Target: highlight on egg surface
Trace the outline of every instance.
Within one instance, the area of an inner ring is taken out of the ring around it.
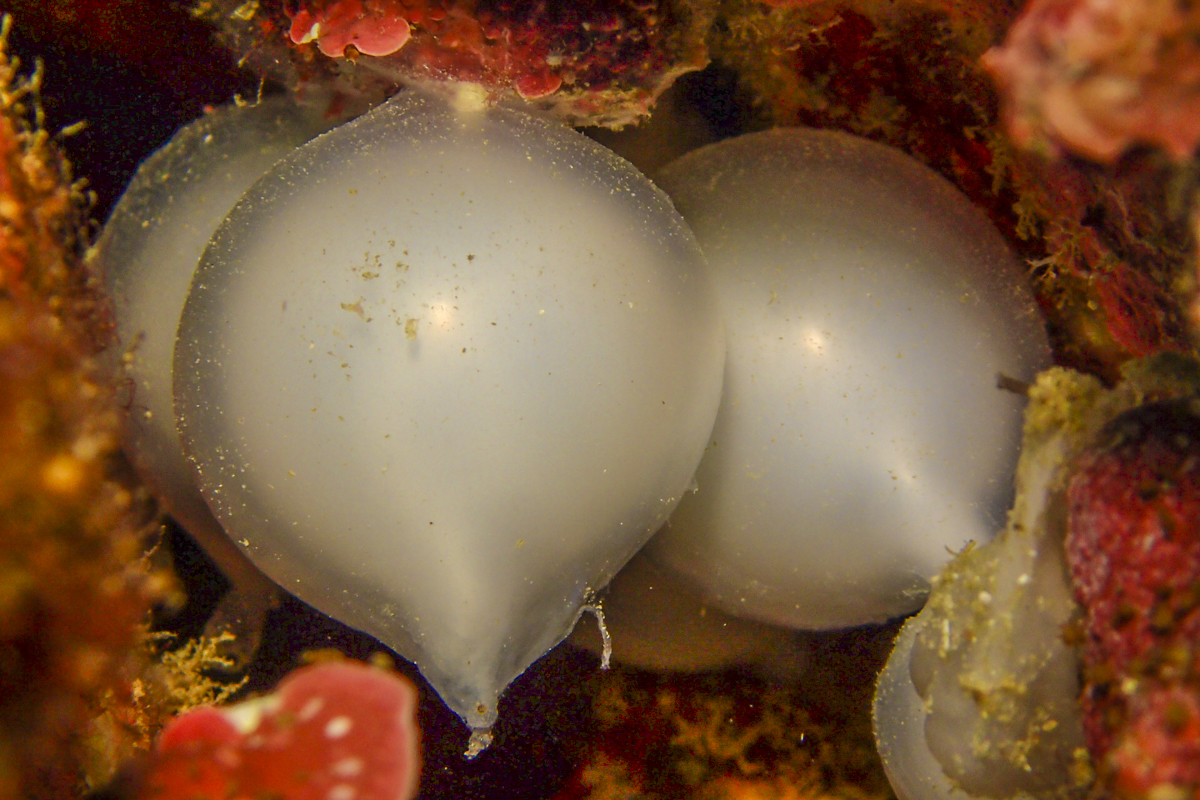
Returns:
[[[715,292],[694,238],[665,195],[625,161],[561,124],[503,108],[461,111],[440,100],[410,92],[290,153],[249,190],[221,225],[201,259],[181,320],[174,355],[175,413],[202,493],[227,532],[269,576],[313,606],[380,639],[412,662],[474,731],[472,753],[486,745],[503,687],[569,633],[585,604],[662,524],[689,485],[717,412],[725,344]]]
[[[800,629],[836,628],[883,621],[920,608],[932,578],[956,549],[989,539],[1002,526],[1018,449],[1024,396],[997,387],[1005,377],[1027,382],[1049,362],[1048,341],[1020,266],[985,216],[939,175],[894,149],[835,131],[779,129],[742,136],[700,149],[669,165],[657,178],[696,233],[716,279],[727,327],[728,351],[721,408],[695,487],[646,551],[652,559],[686,579],[712,603],[733,614]]]

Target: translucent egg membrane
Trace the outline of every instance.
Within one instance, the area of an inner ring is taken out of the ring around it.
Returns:
[[[254,562],[289,591],[343,622],[371,633],[417,664],[445,701],[476,730],[490,727],[502,688],[569,632],[583,606],[663,523],[689,484],[711,429],[720,394],[725,339],[714,290],[695,240],[667,198],[626,162],[564,126],[508,109],[457,111],[440,101],[408,94],[295,150],[252,187],[220,226],[199,264],[179,327],[174,364],[175,407],[182,437],[209,506]]]
[[[218,109],[184,128],[143,164],[112,213],[92,254],[92,262],[103,275],[114,306],[118,343],[109,353],[122,361],[122,374],[130,394],[125,445],[144,479],[154,488],[168,510],[192,533],[210,543],[225,538],[196,487],[191,468],[183,456],[175,424],[171,383],[175,334],[197,263],[214,230],[249,186],[284,155],[329,127],[317,114],[278,96],[255,106],[230,106]]]
[[[835,628],[883,621],[919,608],[942,564],[969,541],[986,542],[1003,526],[1020,439],[1023,395],[999,388],[999,376],[1027,381],[1049,363],[1049,344],[1021,267],[985,216],[940,176],[899,151],[840,132],[784,128],[738,137],[693,152],[668,166],[657,178],[695,232],[714,272],[729,336],[722,405],[692,493],[647,550],[649,557],[689,581],[710,602],[735,615],[802,629]]]

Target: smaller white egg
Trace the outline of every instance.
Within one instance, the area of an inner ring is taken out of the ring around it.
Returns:
[[[193,275],[212,234],[242,194],[281,157],[329,126],[316,114],[280,96],[253,106],[225,106],[187,125],[143,163],[113,211],[91,256],[104,277],[114,308],[118,340],[111,353],[122,358],[131,393],[125,443],[145,479],[156,488],[171,512],[191,529],[210,525],[211,516],[195,485],[192,470],[184,458],[175,425],[172,390],[172,361],[176,332]]]
[[[234,586],[214,615],[218,627],[242,620],[237,653],[248,657],[258,642],[256,628],[276,594],[272,583],[259,573],[229,540],[199,492],[176,431],[172,389],[172,361],[176,333],[193,274],[213,232],[246,189],[285,154],[331,126],[315,108],[301,107],[288,97],[273,97],[254,105],[221,107],[184,127],[142,164],[111,214],[89,258],[103,278],[114,308],[116,339],[107,354],[128,392],[124,447],[143,480],[154,489],[162,505],[195,538]]]
[[[1024,397],[997,387],[999,374],[1028,381],[1050,360],[1047,339],[1022,269],[988,219],[944,179],[899,151],[842,133],[804,129],[783,129],[737,137],[693,152],[668,166],[658,180],[695,232],[715,274],[727,328],[728,354],[720,412],[696,485],[647,552],[654,560],[687,578],[715,604],[731,613],[796,628],[819,629],[879,622],[920,608],[934,574],[967,541],[987,541],[1003,524],[1019,442]]]

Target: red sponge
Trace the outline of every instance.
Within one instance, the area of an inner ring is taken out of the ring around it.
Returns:
[[[353,662],[325,663],[297,670],[282,681],[275,694],[230,707],[198,709],[178,717],[162,733],[145,785],[144,797],[184,800],[195,798],[277,797],[289,800],[405,800],[415,795],[419,770],[418,733],[414,717],[418,694],[409,682],[392,674]]]

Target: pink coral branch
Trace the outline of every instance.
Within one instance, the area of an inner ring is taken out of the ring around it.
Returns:
[[[1066,150],[1100,162],[1111,162],[1136,143],[1161,147],[1178,160],[1190,157],[1200,142],[1200,6],[1168,0],[1031,0],[1002,45],[984,54],[983,65],[993,75],[1003,95],[1007,128],[1018,145]]]

